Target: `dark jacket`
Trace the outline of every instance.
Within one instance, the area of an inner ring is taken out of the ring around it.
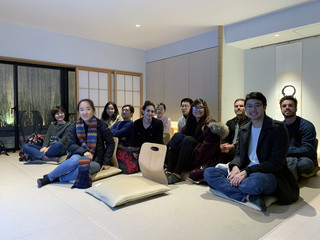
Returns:
[[[287,166],[286,159],[289,146],[289,140],[287,132],[284,126],[281,122],[272,119],[265,115],[257,146],[257,155],[260,163],[259,164],[248,167],[250,161],[248,157],[248,150],[252,123],[246,124],[240,131],[239,142],[236,155],[229,165],[231,171],[234,165],[238,166],[240,170],[245,170],[249,176],[253,172],[272,173],[276,177],[278,186],[277,185],[276,195],[280,204],[289,204],[298,200],[299,196],[299,187],[294,177]]]
[[[242,119],[238,120],[238,118],[236,117],[227,121],[226,125],[227,125],[229,129],[229,133],[227,137],[223,139],[222,139],[221,143],[228,143],[232,145],[235,134],[236,125],[239,120],[239,131],[246,123],[250,122],[251,119],[246,116]],[[239,133],[237,139],[235,146],[235,150],[237,147],[239,137]]]
[[[163,144],[163,125],[162,121],[157,119],[153,118],[152,119],[151,125],[146,129],[144,128],[143,123],[143,118],[139,118],[141,119],[137,119],[134,123],[134,141],[133,146],[136,147],[141,147],[143,143],[147,142]]]
[[[315,157],[314,155],[316,143],[316,132],[315,128],[313,124],[307,120],[297,116],[295,122],[289,125],[287,125],[285,121],[283,122],[288,131],[289,137],[289,142],[290,140],[289,146],[288,157],[296,157],[298,158],[303,157],[307,157],[311,159],[316,159],[316,155]]]
[[[97,119],[97,140],[95,153],[93,159],[96,160],[97,155],[100,166],[105,165],[110,165],[111,159],[114,149],[115,145],[112,134],[110,130],[105,123],[104,124],[101,120]],[[89,150],[82,147],[76,133],[76,122],[70,126],[68,142],[68,148],[70,153],[68,157],[70,157],[70,155],[77,154],[83,156],[85,152]]]
[[[203,134],[203,141],[198,144],[193,150],[191,158],[190,169],[194,169],[206,165],[206,167],[212,167],[219,163],[220,143],[220,139],[226,137],[229,131],[226,125],[212,120],[209,124],[204,127]]]

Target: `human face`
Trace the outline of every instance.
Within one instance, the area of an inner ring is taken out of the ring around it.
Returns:
[[[258,121],[263,120],[264,116],[264,112],[266,108],[266,106],[263,106],[263,105],[261,100],[253,99],[248,99],[245,106],[246,113],[249,118],[251,118],[252,121]]]
[[[112,104],[109,104],[107,107],[107,113],[110,118],[114,113],[115,111],[115,109]]]
[[[165,113],[165,111],[163,105],[161,105],[157,107],[156,112],[158,118],[161,118]]]
[[[284,100],[281,104],[281,111],[285,119],[290,118],[296,117],[297,108],[295,106],[294,102],[291,100]]]
[[[185,116],[188,116],[190,109],[191,106],[189,102],[182,102],[180,107],[181,107],[182,114]]]
[[[154,116],[155,110],[153,106],[150,105],[146,107],[145,110],[143,110],[144,119],[150,121],[151,121]]]
[[[132,114],[129,107],[127,106],[128,107],[123,107],[122,110],[121,115],[123,119],[123,120],[127,121],[131,119],[132,115]]]
[[[205,109],[202,103],[201,103],[197,104],[197,105],[193,107],[192,112],[192,113],[198,122],[202,116],[203,117],[205,113]]]
[[[63,111],[59,110],[54,116],[57,122],[59,123],[64,121],[65,117],[65,115]]]
[[[90,104],[86,101],[84,101],[80,103],[79,108],[79,114],[81,119],[87,124],[89,124],[90,121],[94,115],[94,111]]]
[[[241,117],[245,115],[245,112],[244,101],[240,100],[238,101],[234,104],[234,111],[237,116],[237,117]]]

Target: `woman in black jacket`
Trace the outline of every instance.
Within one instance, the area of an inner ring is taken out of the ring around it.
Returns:
[[[90,159],[90,174],[96,173],[100,170],[109,169],[111,158],[113,153],[115,144],[114,143],[111,131],[107,128],[105,124],[94,116],[95,110],[93,102],[89,99],[83,99],[78,104],[78,110],[80,117],[75,123],[70,126],[69,136],[68,140],[69,158],[58,166],[50,173],[42,178],[37,180],[38,187],[41,187],[47,184],[58,181],[65,182],[75,180],[78,174],[78,170],[79,160],[82,156]]]

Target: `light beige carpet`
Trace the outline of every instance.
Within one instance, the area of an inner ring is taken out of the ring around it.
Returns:
[[[109,207],[80,189],[70,189],[72,183],[62,184],[51,184],[42,188],[37,188],[36,179],[47,173],[55,168],[56,164],[27,164],[18,161],[18,153],[9,153],[9,156],[0,155],[0,212],[1,216],[0,225],[0,239],[121,239],[189,239],[258,239],[262,237],[292,215],[299,209],[308,207],[308,216],[316,215],[316,210],[308,204],[320,194],[320,176],[302,182],[301,197],[299,201],[289,206],[272,205],[268,210],[270,216],[265,216],[261,213],[242,205],[216,197],[208,192],[208,187],[195,185],[187,181],[171,186],[171,190],[163,195],[114,209]],[[112,177],[125,177],[123,174]]]

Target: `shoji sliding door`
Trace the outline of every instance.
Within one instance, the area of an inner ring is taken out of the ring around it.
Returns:
[[[143,104],[142,91],[142,74],[138,74],[126,72],[118,72],[118,71],[114,73],[114,86],[115,92],[114,90],[115,101],[117,104],[119,109],[119,113],[123,105],[127,104],[131,104],[135,108],[135,112],[133,116],[133,120],[135,120],[141,117],[141,108]]]
[[[107,102],[112,100],[112,78],[111,71],[95,70],[96,69],[77,68],[78,88],[78,101],[85,98],[88,98],[92,100],[96,108],[96,117],[100,118],[105,105]]]

